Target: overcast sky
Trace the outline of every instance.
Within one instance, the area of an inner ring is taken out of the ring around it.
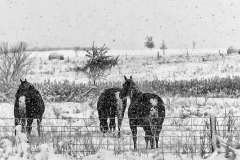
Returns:
[[[146,36],[152,36],[155,43],[155,48],[159,48],[163,38],[168,48],[180,48],[178,49],[192,48],[192,40],[197,41],[196,48],[224,48],[232,45],[236,45],[240,46],[240,0],[0,0],[0,41],[16,42],[17,41],[25,41],[29,43],[31,47],[70,47],[74,46],[87,47],[91,46],[93,41],[99,46],[104,44],[111,49],[145,49],[144,44]]]

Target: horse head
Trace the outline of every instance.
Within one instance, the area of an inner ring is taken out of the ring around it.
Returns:
[[[131,75],[129,79],[124,75],[125,82],[123,83],[120,95],[121,99],[122,98],[130,97],[130,99],[133,98],[133,97],[135,94],[140,92],[138,87],[134,82],[132,78],[132,77]]]
[[[29,90],[34,89],[34,88],[33,84],[32,84],[25,79],[26,80],[21,80],[20,78],[20,84],[17,91],[15,96],[16,98],[21,96],[25,96],[25,92],[26,94]]]

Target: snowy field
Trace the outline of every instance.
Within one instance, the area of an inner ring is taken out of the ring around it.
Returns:
[[[40,142],[48,144],[63,141],[70,143],[72,147],[77,147],[73,150],[80,152],[76,157],[86,159],[132,159],[163,159],[167,160],[192,159],[190,155],[194,155],[194,159],[202,159],[199,154],[195,155],[195,152],[200,152],[200,147],[203,143],[202,140],[206,139],[206,145],[210,143],[206,136],[209,134],[209,117],[210,113],[214,113],[217,117],[217,123],[220,136],[227,139],[229,133],[225,133],[227,124],[231,121],[231,128],[235,129],[232,133],[233,141],[238,142],[239,118],[228,118],[235,116],[240,116],[239,99],[223,98],[210,98],[208,99],[196,97],[185,98],[176,96],[177,97],[162,97],[166,106],[166,117],[160,137],[159,148],[153,151],[144,149],[145,145],[143,130],[139,128],[138,137],[140,151],[132,153],[133,145],[127,117],[127,108],[126,110],[122,128],[122,138],[118,139],[114,138],[113,134],[102,135],[99,131],[99,123],[96,105],[89,102],[76,103],[72,102],[58,103],[46,102],[46,109],[43,122],[44,137]],[[119,55],[119,64],[111,70],[110,74],[104,81],[110,82],[115,81],[124,81],[123,75],[127,76],[132,75],[134,80],[152,80],[156,79],[173,80],[200,78],[210,78],[216,76],[223,77],[240,76],[240,60],[239,55],[235,54],[231,55],[226,55],[226,49],[209,49],[199,50],[167,50],[164,56],[161,50],[127,51],[118,51],[110,50],[107,54],[115,56]],[[83,65],[86,61],[85,52],[79,51],[77,54],[73,51],[55,51],[64,54],[66,60],[60,61],[56,60],[48,61],[48,55],[52,52],[33,52],[32,56],[36,57],[36,64],[32,70],[26,78],[31,82],[42,82],[47,79],[59,81],[66,79],[80,83],[87,83],[88,79],[81,73],[77,74],[71,69],[77,65]],[[0,136],[14,141],[13,103],[0,103],[0,110]],[[37,136],[36,122],[34,120],[32,137],[33,145],[39,143]],[[226,159],[223,153],[214,155],[216,159]],[[84,156],[90,151],[98,153],[88,156]],[[159,51],[160,59],[156,58]],[[226,142],[226,139],[222,141]]]
[[[240,67],[238,61],[240,61],[239,57],[236,55],[229,57],[226,53],[226,49],[210,49],[202,50],[166,50],[164,56],[161,50],[149,50],[119,51],[109,50],[107,54],[115,57],[119,55],[119,64],[111,70],[111,74],[108,76],[106,81],[123,81],[123,75],[133,75],[134,80],[143,80],[166,79],[173,80],[199,78],[208,78],[216,76],[239,75],[240,71]],[[77,65],[82,66],[86,61],[86,52],[82,51],[77,52],[77,54],[71,50],[66,51],[57,51],[65,56],[65,61],[55,61],[57,60],[49,61],[48,58],[49,54],[55,51],[39,52],[33,52],[32,56],[36,57],[36,64],[32,72],[26,77],[33,82],[40,82],[46,79],[55,80],[59,81],[65,79],[79,83],[85,83],[89,81],[83,74],[79,73],[78,76],[74,71],[70,70]],[[160,59],[157,59],[157,54],[159,51]],[[222,58],[218,51],[226,57]],[[163,56],[164,61],[168,63],[163,63]]]

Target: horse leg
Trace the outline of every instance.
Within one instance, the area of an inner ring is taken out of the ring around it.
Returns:
[[[25,133],[25,128],[26,122],[26,118],[22,118],[21,121],[22,129],[22,133]]]
[[[100,130],[101,132],[106,133],[108,130],[107,118],[100,118]]]
[[[156,149],[157,148],[158,148],[159,137],[160,131],[161,130],[157,130],[155,136]]]
[[[156,148],[158,148],[159,137],[162,127],[162,125],[158,125],[156,128],[155,139],[156,144]]]
[[[143,128],[145,132],[145,139],[146,145],[146,149],[148,148],[148,144],[150,140],[151,149],[154,149],[154,143],[153,134],[150,126],[144,126]]]
[[[123,118],[122,117],[118,117],[118,137],[119,139],[121,137],[120,133],[121,134],[120,132]]]
[[[115,117],[116,113],[113,111],[111,111],[110,114],[109,119],[110,117],[110,121],[109,125],[110,131],[114,131],[113,132],[116,130]]]
[[[107,115],[105,112],[106,111],[99,110],[98,112],[100,124],[100,130],[102,133],[106,133],[108,130]]]
[[[108,132],[109,129],[107,121],[107,118],[104,118],[103,121],[103,131],[104,133]]]
[[[30,136],[32,128],[33,119],[32,118],[28,118],[27,121],[27,127],[26,127],[28,138]]]
[[[15,129],[16,127],[16,126],[20,124],[20,118],[15,118]],[[15,130],[15,137],[16,135],[16,128]]]
[[[132,132],[133,139],[134,145],[134,150],[138,149],[137,148],[136,141],[137,143],[137,124],[136,126],[134,122],[133,124],[131,120],[129,120],[130,124],[130,128]]]
[[[115,120],[115,116],[111,117],[110,118],[110,122],[109,126],[110,128],[110,132],[113,132],[115,134],[114,131],[115,133],[116,127]],[[115,135],[113,136],[115,137]]]
[[[126,107],[127,103],[127,99],[123,99],[123,108],[121,112],[122,113],[118,113],[118,130],[119,130],[118,134],[118,138],[120,138],[121,137],[120,132],[123,119]]]
[[[38,135],[39,137],[43,136],[42,129],[42,124],[41,126],[42,118],[38,118],[37,121],[37,123],[38,127],[37,125]]]
[[[115,119],[116,113],[116,106],[115,105],[111,105],[109,111],[109,115],[108,113],[110,120],[109,127],[111,132],[112,130],[114,132],[116,129]]]
[[[122,111],[121,116],[124,117],[124,115],[127,105],[127,98],[124,98],[122,101],[122,107],[123,107]]]

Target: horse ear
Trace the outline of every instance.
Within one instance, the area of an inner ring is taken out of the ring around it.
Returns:
[[[130,79],[132,79],[132,75],[131,74]]]
[[[25,82],[27,82],[27,79],[25,77]]]
[[[21,84],[23,82],[21,78],[20,80]]]
[[[127,80],[126,76],[124,75],[125,82]]]

